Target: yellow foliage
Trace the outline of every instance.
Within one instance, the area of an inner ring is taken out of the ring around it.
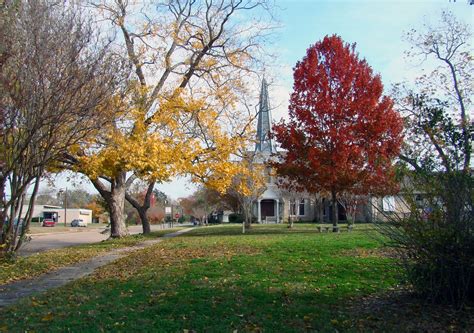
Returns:
[[[104,114],[109,113],[109,107],[119,111],[119,121],[109,128],[104,128],[102,133],[94,143],[87,147],[73,147],[70,151],[80,162],[76,168],[94,179],[100,176],[113,177],[124,171],[133,172],[143,180],[166,181],[177,174],[191,174],[194,181],[201,182],[212,188],[223,191],[230,186],[235,176],[243,172],[242,165],[231,161],[232,156],[239,150],[244,149],[245,137],[241,135],[232,135],[220,120],[220,114],[211,106],[216,97],[208,98],[203,94],[194,94],[202,97],[194,97],[180,89],[160,95],[154,104],[156,111],[149,117],[147,103],[150,92],[148,88],[137,84],[131,84],[128,95],[121,98],[114,97],[104,108]],[[226,94],[231,95],[229,90],[223,89],[220,93],[222,98]]]
[[[259,164],[253,164],[252,161],[247,160],[243,160],[241,164],[241,171],[238,178],[237,177],[236,190],[237,192],[244,196],[251,197],[257,197],[261,194],[259,193],[264,187],[264,175],[263,177],[264,166]]]
[[[247,150],[248,138],[251,133],[246,127],[251,116],[237,110],[237,92],[242,94],[248,80],[246,68],[250,69],[253,63],[246,46],[232,42],[233,36],[226,31],[214,37],[209,30],[216,30],[205,24],[196,24],[193,19],[167,17],[135,26],[135,33],[143,38],[134,38],[135,44],[127,51],[137,73],[143,69],[143,76],[151,76],[146,78],[147,86],[142,82],[131,82],[125,95],[115,96],[101,106],[101,113],[116,120],[108,127],[91,135],[91,141],[80,147],[74,147],[69,151],[79,162],[76,169],[92,178],[103,176],[112,178],[125,172],[133,173],[144,180],[165,181],[176,175],[189,174],[195,180],[223,192],[239,175],[248,175],[247,167],[233,161],[237,152]],[[210,38],[215,38],[214,45],[225,45],[225,56],[219,56],[210,51],[200,52],[209,47]],[[183,79],[182,73],[194,73],[193,80],[189,82],[185,90],[177,87]],[[171,70],[170,76],[163,76],[162,86],[154,82],[157,72]],[[126,30],[128,24],[123,17],[114,17],[113,23]],[[107,8],[117,8],[112,5],[102,8],[106,13]],[[128,12],[122,11],[123,16],[132,17]],[[159,91],[158,96],[154,95],[153,89]],[[190,72],[190,64],[195,65]]]

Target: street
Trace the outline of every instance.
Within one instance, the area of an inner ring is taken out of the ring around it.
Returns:
[[[41,234],[37,234],[31,235],[31,241],[27,243],[20,249],[19,254],[23,256],[27,256],[36,253],[52,249],[60,248],[77,245],[94,243],[106,240],[109,236],[109,234],[100,234],[105,228],[97,228],[89,231],[57,233]],[[142,229],[141,225],[128,226],[130,234],[138,234],[142,232]],[[161,225],[152,225],[151,227],[152,231],[162,230]],[[170,227],[167,223],[165,226]],[[182,226],[177,224],[174,226]]]

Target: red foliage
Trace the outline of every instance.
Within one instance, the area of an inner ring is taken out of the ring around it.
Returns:
[[[154,206],[148,209],[147,216],[151,224],[155,224],[162,223],[164,220],[165,216],[165,212],[163,208],[161,207]]]
[[[299,188],[312,192],[321,192],[340,193],[347,191],[354,193],[375,193],[386,192],[394,188],[392,161],[398,155],[402,139],[402,120],[398,113],[393,110],[393,102],[388,96],[382,96],[383,86],[379,75],[375,75],[365,60],[360,60],[355,52],[355,45],[346,44],[338,35],[325,38],[308,49],[305,57],[294,67],[294,90],[291,96],[289,110],[290,118],[289,122],[282,121],[274,127],[274,133],[281,146],[287,151],[281,161],[274,164],[277,172]]]

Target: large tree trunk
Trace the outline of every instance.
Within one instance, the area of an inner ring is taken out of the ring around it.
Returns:
[[[337,207],[337,198],[335,190],[331,191],[332,206],[331,217],[331,221],[333,225],[333,232],[337,232],[338,228],[338,224]]]
[[[120,238],[128,235],[128,231],[125,222],[124,214],[125,194],[125,188],[124,184],[119,184],[112,185],[112,190],[109,199],[107,202],[110,210],[111,228],[111,238]]]
[[[126,181],[126,172],[122,172],[112,179],[108,180],[111,184],[110,192],[103,183],[98,179],[91,179],[92,183],[104,199],[108,207],[110,217],[111,233],[110,238],[120,238],[129,235],[125,222],[124,207],[126,190],[127,186]]]

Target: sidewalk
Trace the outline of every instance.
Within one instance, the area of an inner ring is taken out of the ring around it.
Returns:
[[[53,288],[57,288],[75,280],[79,279],[92,273],[96,269],[125,256],[129,253],[136,250],[145,248],[163,241],[164,238],[171,238],[190,231],[194,228],[187,228],[166,235],[160,238],[145,241],[137,245],[129,247],[113,250],[103,255],[98,256],[90,260],[65,267],[29,280],[23,280],[0,286],[0,307],[3,307],[14,304],[22,298],[30,296],[37,293],[41,293]]]

